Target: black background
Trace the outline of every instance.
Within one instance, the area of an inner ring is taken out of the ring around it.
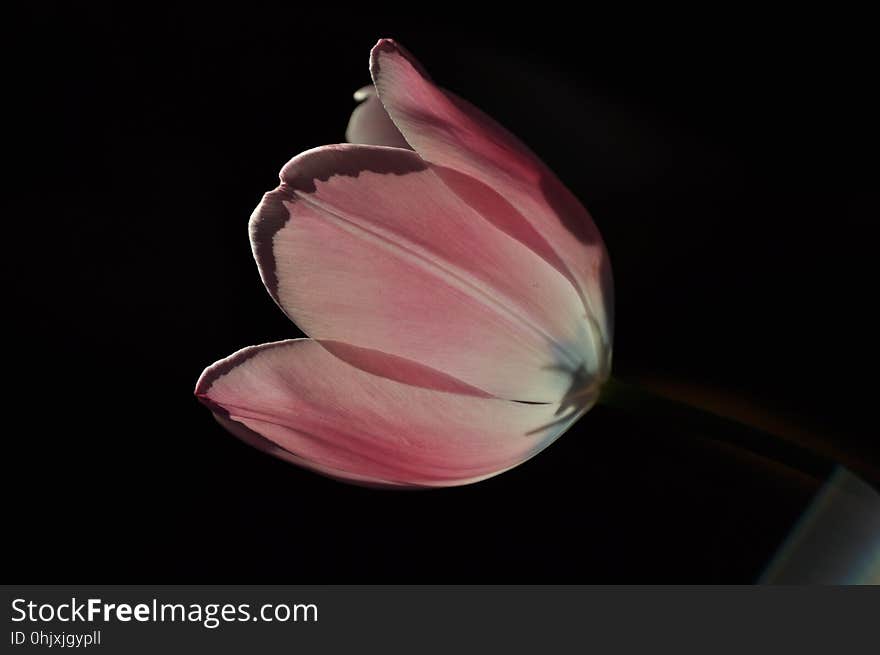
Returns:
[[[368,51],[380,36],[393,36],[413,51],[438,81],[492,114],[530,145],[590,208],[613,256],[617,303],[615,372],[721,386],[833,437],[837,448],[858,462],[875,462],[867,318],[873,304],[873,226],[877,207],[870,48],[860,16],[645,14],[634,8],[615,18],[590,9],[575,14],[547,5],[478,10],[476,5],[347,6],[328,3],[289,3],[282,8],[64,8],[42,3],[11,24],[20,41],[7,54],[8,136],[25,147],[12,159],[26,203],[7,216],[4,265],[7,280],[5,450],[7,576],[22,582],[750,582],[756,579],[816,488],[785,471],[681,433],[676,427],[599,406],[543,454],[509,473],[475,486],[427,492],[394,493],[352,487],[318,477],[250,449],[224,432],[191,394],[202,368],[246,345],[299,335],[262,288],[246,236],[247,217],[288,159],[306,148],[342,140],[354,90],[368,82]]]

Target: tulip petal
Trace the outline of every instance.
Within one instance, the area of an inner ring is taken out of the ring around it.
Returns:
[[[341,145],[319,148],[299,155],[284,167],[281,187],[266,195],[251,219],[251,238],[256,260],[267,288],[289,317],[309,336],[395,356],[447,375],[450,380],[500,398],[533,402],[556,402],[569,392],[574,381],[589,387],[594,381],[598,363],[581,301],[571,283],[545,260],[449,190],[441,175],[412,151],[371,146]],[[418,385],[414,373],[404,380]],[[412,366],[397,370],[416,371]]]
[[[610,356],[612,329],[612,292],[610,263],[600,235],[588,213],[573,195],[537,157],[513,135],[472,105],[433,84],[417,61],[400,45],[389,39],[381,39],[371,52],[371,72],[380,100],[393,121],[410,145],[428,162],[460,172],[489,186],[513,205],[532,229],[514,228],[513,232],[575,284],[603,342],[602,350]],[[541,234],[546,243],[534,242],[529,234]],[[552,247],[552,255],[545,250],[545,243]],[[606,360],[603,369],[611,364]]]
[[[346,141],[355,144],[376,145],[411,149],[409,145],[391,120],[378,98],[372,84],[355,92],[354,97],[360,104],[355,108],[350,118],[346,131]]]
[[[213,410],[223,424],[246,441],[283,458],[331,476],[355,482],[395,486],[446,486],[475,482],[515,466],[543,449],[569,427],[595,399],[589,398],[581,409],[560,412],[560,404],[534,405],[415,387],[358,369],[334,355],[315,340],[299,339],[246,348],[206,369],[196,387],[196,395]],[[376,371],[398,366],[392,357],[383,363],[378,355],[372,362]]]

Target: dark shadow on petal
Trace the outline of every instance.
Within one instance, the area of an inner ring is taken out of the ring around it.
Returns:
[[[601,243],[601,237],[590,215],[580,202],[556,176],[547,170],[541,173],[540,186],[541,191],[546,201],[568,230],[574,236],[582,243],[590,245]]]
[[[578,286],[574,276],[555,250],[540,232],[504,197],[482,181],[454,169],[432,164],[432,169],[451,191],[491,224],[535,253],[569,280],[577,290]]]
[[[590,405],[598,393],[595,384],[595,377],[589,374],[584,364],[575,369],[559,365],[546,367],[550,370],[558,370],[571,375],[571,381],[567,390],[563,396],[557,409],[554,414],[558,419],[542,425],[528,432],[527,435],[537,434],[551,427],[563,424],[569,421],[582,411],[585,407]]]
[[[360,370],[380,377],[416,387],[483,398],[493,398],[494,396],[455,377],[415,361],[402,357],[373,349],[356,346],[339,341],[327,340],[318,340],[322,347],[339,359]]]

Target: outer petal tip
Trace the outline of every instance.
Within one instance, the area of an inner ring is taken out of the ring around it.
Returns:
[[[423,77],[429,80],[431,79],[427,71],[413,55],[408,50],[391,38],[381,38],[373,48],[371,52],[370,63],[370,69],[372,77],[375,82],[380,72],[382,60],[388,57],[403,59]]]
[[[286,342],[277,342],[259,346],[252,346],[246,347],[207,367],[200,376],[195,386],[194,393],[198,400],[214,412],[223,416],[228,416],[227,410],[212,400],[210,391],[215,382],[244,363],[256,353],[262,349],[276,345],[282,345]]]
[[[385,52],[396,52],[401,48],[394,39],[389,37],[384,37],[379,39],[371,51],[371,57],[374,57],[380,53]]]

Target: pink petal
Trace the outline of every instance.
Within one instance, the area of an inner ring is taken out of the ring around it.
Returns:
[[[346,131],[346,139],[349,143],[371,145],[377,145],[410,149],[409,145],[389,117],[376,95],[373,84],[358,90],[354,95],[355,100],[361,103],[354,110],[350,118]]]
[[[583,294],[583,301],[604,342],[603,351],[610,357],[612,326],[612,293],[610,264],[601,238],[589,214],[548,168],[515,137],[472,105],[435,86],[415,59],[393,40],[383,39],[374,48],[371,55],[371,72],[380,99],[391,118],[408,142],[426,161],[462,173],[489,186],[513,205],[530,229],[512,227],[513,233],[564,275],[573,281]],[[531,239],[532,234],[542,235],[542,241]]]
[[[330,476],[356,482],[397,486],[445,486],[469,483],[500,473],[531,457],[558,437],[595,399],[587,398],[580,409],[548,405],[531,405],[415,387],[362,371],[339,359],[314,340],[301,339],[247,348],[207,368],[197,384],[196,393],[217,415],[220,421],[243,439],[267,451]],[[378,356],[372,361],[377,371],[398,365],[393,358],[384,363]]]
[[[442,176],[411,151],[371,146],[341,145],[316,149],[297,156],[283,168],[281,188],[266,195],[251,219],[251,236],[255,255],[267,289],[290,317],[307,335],[393,356],[446,375],[453,383],[505,399],[536,402],[556,402],[568,392],[575,377],[587,387],[597,379],[599,363],[581,301],[572,283],[532,250],[504,230],[495,195],[484,199],[481,213],[450,191]],[[419,385],[412,366],[397,367],[406,382]]]

